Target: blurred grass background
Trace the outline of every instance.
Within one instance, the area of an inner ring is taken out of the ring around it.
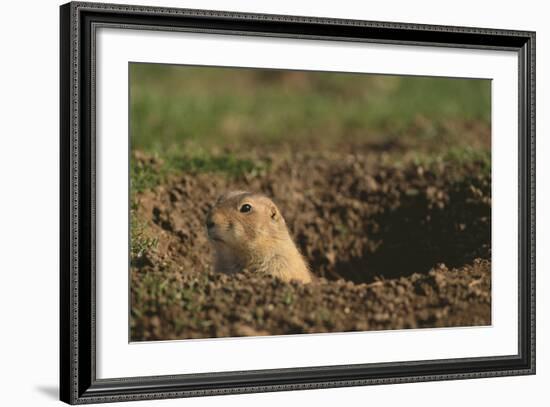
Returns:
[[[487,80],[295,71],[237,68],[203,67],[132,63],[130,69],[131,149],[167,156],[215,152],[225,147],[233,151],[259,145],[275,147],[284,144],[298,147],[318,145],[324,148],[345,143],[381,142],[402,139],[411,140],[426,144],[442,143],[447,146],[469,144],[473,140],[464,140],[463,133],[473,127],[490,129],[491,104],[491,82]]]

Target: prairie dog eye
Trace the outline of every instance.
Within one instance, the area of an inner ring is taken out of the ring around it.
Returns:
[[[240,212],[245,213],[250,212],[252,208],[253,207],[249,204],[243,204],[240,208]]]

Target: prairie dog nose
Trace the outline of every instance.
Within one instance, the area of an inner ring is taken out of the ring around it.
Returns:
[[[213,218],[211,213],[210,212],[207,216],[206,221],[206,225],[207,229],[210,229],[214,227],[215,225]]]
[[[206,228],[208,229],[212,229],[216,224],[214,221],[214,215],[212,210],[210,210],[206,215]]]

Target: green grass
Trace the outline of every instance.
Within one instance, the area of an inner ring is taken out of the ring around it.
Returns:
[[[162,157],[157,153],[152,154],[155,163],[139,160],[134,157],[130,160],[130,180],[132,193],[138,193],[153,188],[166,180],[170,175],[175,174],[189,173],[193,174],[202,173],[219,173],[223,174],[229,178],[235,178],[247,174],[252,176],[264,174],[270,168],[270,162],[267,160],[244,158],[240,158],[231,153],[227,153],[218,155],[214,155],[201,151],[196,151],[192,153],[187,152],[167,153]]]
[[[153,188],[162,182],[167,172],[163,169],[155,168],[152,164],[139,161],[133,157],[130,161],[130,182],[132,193],[141,192]]]
[[[269,162],[256,161],[249,159],[238,158],[232,154],[228,154],[217,156],[213,156],[206,154],[192,156],[174,157],[169,161],[169,167],[176,171],[191,173],[210,172],[218,172],[223,173],[230,177],[237,177],[244,174],[250,174],[254,175],[259,173],[263,173],[269,166]]]
[[[130,68],[132,148],[164,155],[169,151],[186,152],[187,146],[192,145],[211,150],[224,147],[245,149],[249,146],[321,142],[328,145],[341,140],[375,137],[411,136],[411,128],[418,137],[431,137],[444,123],[475,121],[490,124],[490,80],[483,80],[309,72],[250,69],[197,67],[133,63]],[[225,166],[222,162],[213,163],[195,162],[187,165],[194,167]]]
[[[135,208],[132,208],[130,215],[130,229],[131,237],[130,258],[132,262],[139,262],[146,253],[157,248],[158,244],[158,238],[148,236],[146,223],[139,220],[135,213]]]

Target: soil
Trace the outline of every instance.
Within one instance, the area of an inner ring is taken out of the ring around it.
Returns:
[[[137,217],[146,224],[146,234],[158,241],[157,245],[131,259],[131,337],[132,341],[151,340],[391,329],[487,325],[491,323],[491,172],[483,169],[483,164],[474,160],[416,164],[412,161],[388,164],[383,151],[352,149],[347,151],[317,153],[273,152],[254,153],[256,159],[270,164],[264,169],[229,177],[221,173],[183,173],[168,178],[161,185],[136,195]],[[220,193],[231,189],[242,189],[264,192],[278,204],[296,242],[317,278],[313,284],[285,283],[273,278],[244,272],[233,276],[212,273],[211,254],[204,227],[205,215]],[[144,161],[153,168],[162,163],[141,153],[136,153],[132,159]]]

